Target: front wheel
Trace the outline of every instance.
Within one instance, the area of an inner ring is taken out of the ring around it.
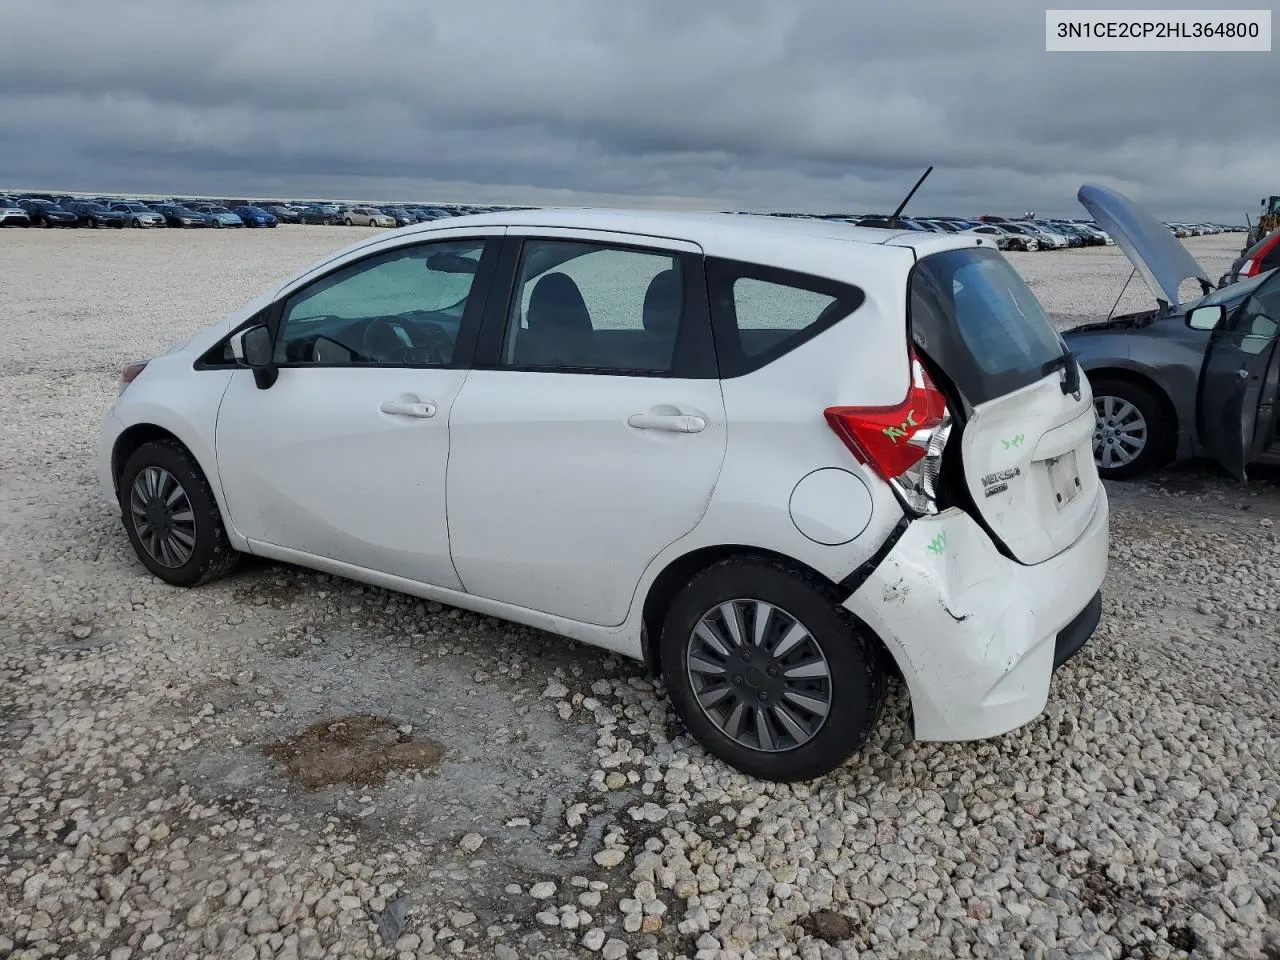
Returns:
[[[142,224],[138,218],[134,218],[131,224],[133,228],[141,228]]]
[[[1092,384],[1097,421],[1093,441],[1094,456],[1100,476],[1106,479],[1119,480],[1132,478],[1162,465],[1169,460],[1176,443],[1175,427],[1164,405],[1148,388],[1126,380],[1100,379]]]
[[[878,648],[823,584],[785,563],[757,558],[732,558],[716,564],[694,578],[675,599],[665,617],[660,640],[661,664],[673,706],[694,737],[711,753],[744,774],[783,783],[814,778],[831,771],[862,746],[875,725],[885,704],[886,676]]]
[[[234,567],[239,557],[231,546],[210,484],[188,451],[176,440],[160,440],[144,444],[128,458],[119,478],[119,497],[125,530],[138,558],[150,572],[171,585],[190,587],[223,575]]]
[[[211,225],[215,228],[222,228],[223,224],[220,220],[214,219]]]
[[[343,222],[345,226],[354,226],[353,222],[351,218],[345,218]]]

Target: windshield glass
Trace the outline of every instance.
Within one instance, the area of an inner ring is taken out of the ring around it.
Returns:
[[[1199,299],[1183,304],[1182,311],[1187,312],[1198,307],[1215,305],[1240,299],[1250,294],[1277,271],[1273,268],[1257,275],[1237,282],[1215,290]]]
[[[1067,352],[1064,343],[1025,281],[997,251],[979,248],[966,248],[925,256],[913,269],[909,283],[910,321],[913,337],[922,350],[943,368],[972,405],[1024,388],[1047,375],[1047,365]]]

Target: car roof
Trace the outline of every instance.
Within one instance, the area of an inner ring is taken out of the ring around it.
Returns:
[[[576,208],[537,208],[537,209],[463,215],[402,228],[407,233],[472,226],[549,227],[592,230],[624,234],[635,234],[684,240],[712,247],[717,239],[743,235],[800,237],[883,244],[893,237],[912,234],[920,231],[866,228],[835,220],[771,217],[753,214],[740,215],[704,212]]]
[[[851,255],[856,247],[890,256],[893,248],[910,249],[918,257],[950,249],[983,245],[983,241],[973,235],[862,227],[839,221],[716,213],[569,208],[540,208],[446,217],[404,227],[392,232],[361,240],[328,256],[294,276],[281,287],[280,291],[342,259],[396,237],[402,240],[475,227],[573,229],[695,243],[709,254],[764,263],[839,278],[846,277],[857,258]]]

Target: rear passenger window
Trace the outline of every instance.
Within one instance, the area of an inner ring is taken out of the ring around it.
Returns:
[[[524,243],[502,351],[503,365],[522,367],[665,373],[671,372],[684,308],[685,277],[680,254],[608,246],[570,241],[530,240]]]
[[[817,276],[736,261],[708,257],[707,272],[718,359],[722,378],[738,376],[760,368],[785,354],[855,311],[865,299],[863,291],[855,286]]]

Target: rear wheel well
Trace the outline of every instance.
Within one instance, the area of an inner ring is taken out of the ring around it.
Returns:
[[[129,427],[117,438],[112,455],[112,480],[118,491],[120,476],[125,465],[134,452],[147,443],[160,440],[172,440],[180,444],[181,440],[168,430],[153,424],[143,423]]]
[[[671,603],[683,587],[698,574],[714,565],[731,557],[760,559],[785,566],[826,590],[834,604],[841,604],[850,592],[808,565],[780,553],[763,548],[740,545],[720,545],[696,550],[674,560],[655,578],[646,595],[642,611],[643,657],[649,673],[656,677],[661,675],[659,649],[662,624]],[[867,637],[880,648],[884,661],[892,672],[899,673],[896,660],[877,634],[862,624]]]

